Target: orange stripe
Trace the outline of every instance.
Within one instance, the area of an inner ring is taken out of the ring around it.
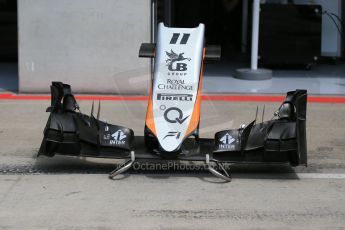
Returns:
[[[189,126],[186,132],[185,137],[186,138],[192,133],[193,133],[195,129],[197,129],[198,126],[200,121],[201,99],[202,81],[203,70],[204,66],[204,62],[203,62],[205,54],[205,47],[203,50],[203,58],[202,60],[200,73],[199,77],[199,81],[197,97],[195,103],[191,119]]]
[[[147,128],[149,128],[152,133],[157,137],[157,135],[155,127],[153,111],[152,93],[152,87],[151,85],[150,94],[148,99],[148,103],[146,117],[146,124]]]

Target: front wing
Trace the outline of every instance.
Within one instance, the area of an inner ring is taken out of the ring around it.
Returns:
[[[134,131],[128,128],[99,121],[99,112],[96,119],[92,111],[90,116],[81,113],[69,85],[54,81],[51,87],[52,95],[52,105],[47,109],[50,113],[44,132],[44,137],[38,155],[54,156],[54,154],[91,157],[126,159],[130,158],[129,162],[133,163],[135,159],[156,160],[206,161],[206,163],[215,162],[216,164],[223,163],[287,163],[294,166],[307,164],[306,127],[306,112],[307,94],[306,90],[299,90],[288,92],[286,98],[275,114],[275,119],[260,123],[252,122],[238,129],[221,131],[216,133],[214,138],[188,138],[183,142],[180,153],[171,158],[167,158],[167,155],[158,151],[148,144],[143,136],[134,136]],[[115,172],[113,176],[119,174]]]

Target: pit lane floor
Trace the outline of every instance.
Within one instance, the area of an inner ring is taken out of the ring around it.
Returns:
[[[286,166],[264,166],[230,165],[234,180],[230,183],[223,183],[204,170],[194,167],[180,167],[181,163],[165,170],[153,170],[143,161],[141,170],[135,169],[115,180],[108,180],[107,173],[115,168],[122,161],[98,159],[65,157],[61,156],[52,158],[42,157],[36,159],[36,154],[41,142],[42,132],[49,114],[44,112],[50,101],[26,101],[0,100],[0,229],[187,229],[345,229],[345,132],[344,125],[345,104],[324,104],[312,103],[308,104],[308,120],[307,125],[309,166],[293,168]],[[280,103],[262,103],[206,101],[202,104],[201,127],[201,137],[212,137],[214,132],[227,128],[237,128],[243,123],[248,123],[254,118],[257,104],[261,108],[266,105],[265,119],[269,119]],[[101,118],[112,123],[132,127],[137,135],[143,135],[146,101],[108,101],[102,103]],[[91,101],[80,101],[82,112],[89,113],[91,106]]]

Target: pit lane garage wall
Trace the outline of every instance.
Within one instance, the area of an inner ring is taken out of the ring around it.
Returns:
[[[63,81],[73,85],[75,92],[129,94],[147,94],[150,75],[150,59],[138,59],[138,49],[143,41],[150,42],[151,35],[150,26],[151,0],[27,0],[18,0],[19,58],[19,89],[20,93],[31,92],[48,92],[51,81]]]

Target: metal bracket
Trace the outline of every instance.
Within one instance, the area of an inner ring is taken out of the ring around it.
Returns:
[[[118,175],[126,171],[131,168],[133,164],[135,161],[135,153],[136,152],[132,151],[130,152],[131,158],[131,159],[126,162],[120,167],[114,170],[109,174],[109,178],[112,179]]]
[[[206,164],[208,171],[209,171],[214,175],[226,181],[227,182],[231,182],[232,178],[231,177],[226,170],[223,165],[223,164],[215,160],[210,160],[210,158],[209,154],[206,154]],[[214,168],[211,164],[211,161],[216,163],[216,165],[225,173],[220,172]]]

